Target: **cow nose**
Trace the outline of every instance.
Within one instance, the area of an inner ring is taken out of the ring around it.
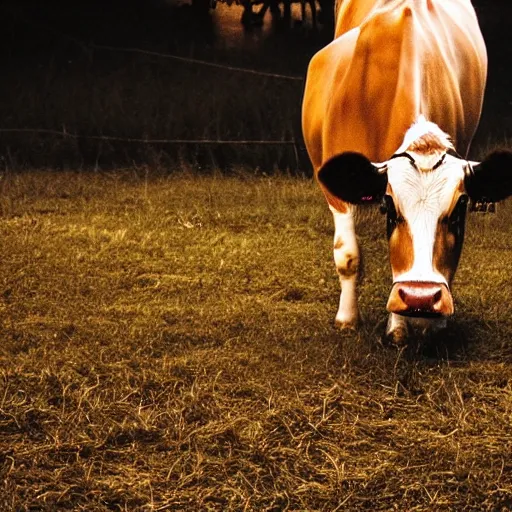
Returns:
[[[398,294],[401,299],[410,311],[436,312],[436,305],[442,300],[442,290],[441,286],[437,284],[419,283],[415,283],[414,285],[402,284],[404,285],[399,285]]]
[[[388,311],[399,314],[409,316],[425,317],[432,316],[445,316],[453,314],[453,300],[450,292],[447,286],[442,283],[419,281],[410,281],[406,282],[397,282],[393,285],[387,306]]]

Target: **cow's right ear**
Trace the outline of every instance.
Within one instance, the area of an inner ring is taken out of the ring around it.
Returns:
[[[465,180],[465,188],[470,198],[474,201],[482,201],[495,202],[503,200],[512,195],[512,152],[508,150],[498,150],[491,153],[480,163],[472,162],[468,164]]]
[[[322,166],[318,173],[318,180],[327,190],[332,195],[346,202],[353,204],[364,204],[379,202],[385,194],[387,186],[387,175],[385,166],[379,167],[375,165],[362,154],[354,152],[345,152],[330,159]]]

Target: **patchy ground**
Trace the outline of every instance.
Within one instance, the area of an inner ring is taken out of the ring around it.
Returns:
[[[321,195],[312,181],[279,177],[151,177],[139,170],[105,174],[35,172],[3,177],[0,204],[0,511],[111,510],[325,511],[512,510],[512,313],[512,268],[511,203],[502,206],[497,217],[470,216],[467,241],[455,287],[457,314],[446,337],[409,352],[384,348],[377,343],[384,327],[386,298],[390,283],[383,220],[375,209],[362,213],[359,223],[366,256],[360,299],[365,322],[359,333],[340,333],[332,326],[339,292],[331,256],[332,222]]]

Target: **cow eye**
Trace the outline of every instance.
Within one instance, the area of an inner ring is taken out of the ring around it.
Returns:
[[[386,194],[385,198],[385,208],[384,212],[381,205],[381,210],[383,213],[387,213],[388,221],[394,222],[396,224],[404,222],[405,220],[403,216],[398,214],[393,200],[391,196],[387,195]]]
[[[380,212],[383,214],[388,214],[388,216],[392,216],[396,217],[396,210],[394,204],[394,202],[391,196],[386,194],[382,199],[380,206]]]
[[[390,195],[385,195],[381,204],[380,211],[383,213],[387,213],[387,223],[386,221],[387,229],[387,236],[389,240],[394,230],[399,223],[403,222],[403,217],[398,216],[393,199]]]
[[[449,217],[446,222],[449,224],[450,230],[455,228],[459,229],[459,224],[464,222],[467,209],[468,199],[468,195],[462,195],[459,199],[454,209]]]
[[[380,213],[382,214],[386,214],[388,210],[387,202],[386,198],[390,196],[384,196],[381,201],[379,208]]]

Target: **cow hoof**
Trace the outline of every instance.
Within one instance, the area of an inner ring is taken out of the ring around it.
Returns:
[[[343,320],[336,318],[335,321],[335,326],[340,330],[353,330],[357,329],[358,323],[358,319],[352,320]]]
[[[382,345],[387,346],[391,346],[399,348],[403,347],[407,344],[409,333],[407,327],[399,326],[393,330],[385,333],[381,338]]]

